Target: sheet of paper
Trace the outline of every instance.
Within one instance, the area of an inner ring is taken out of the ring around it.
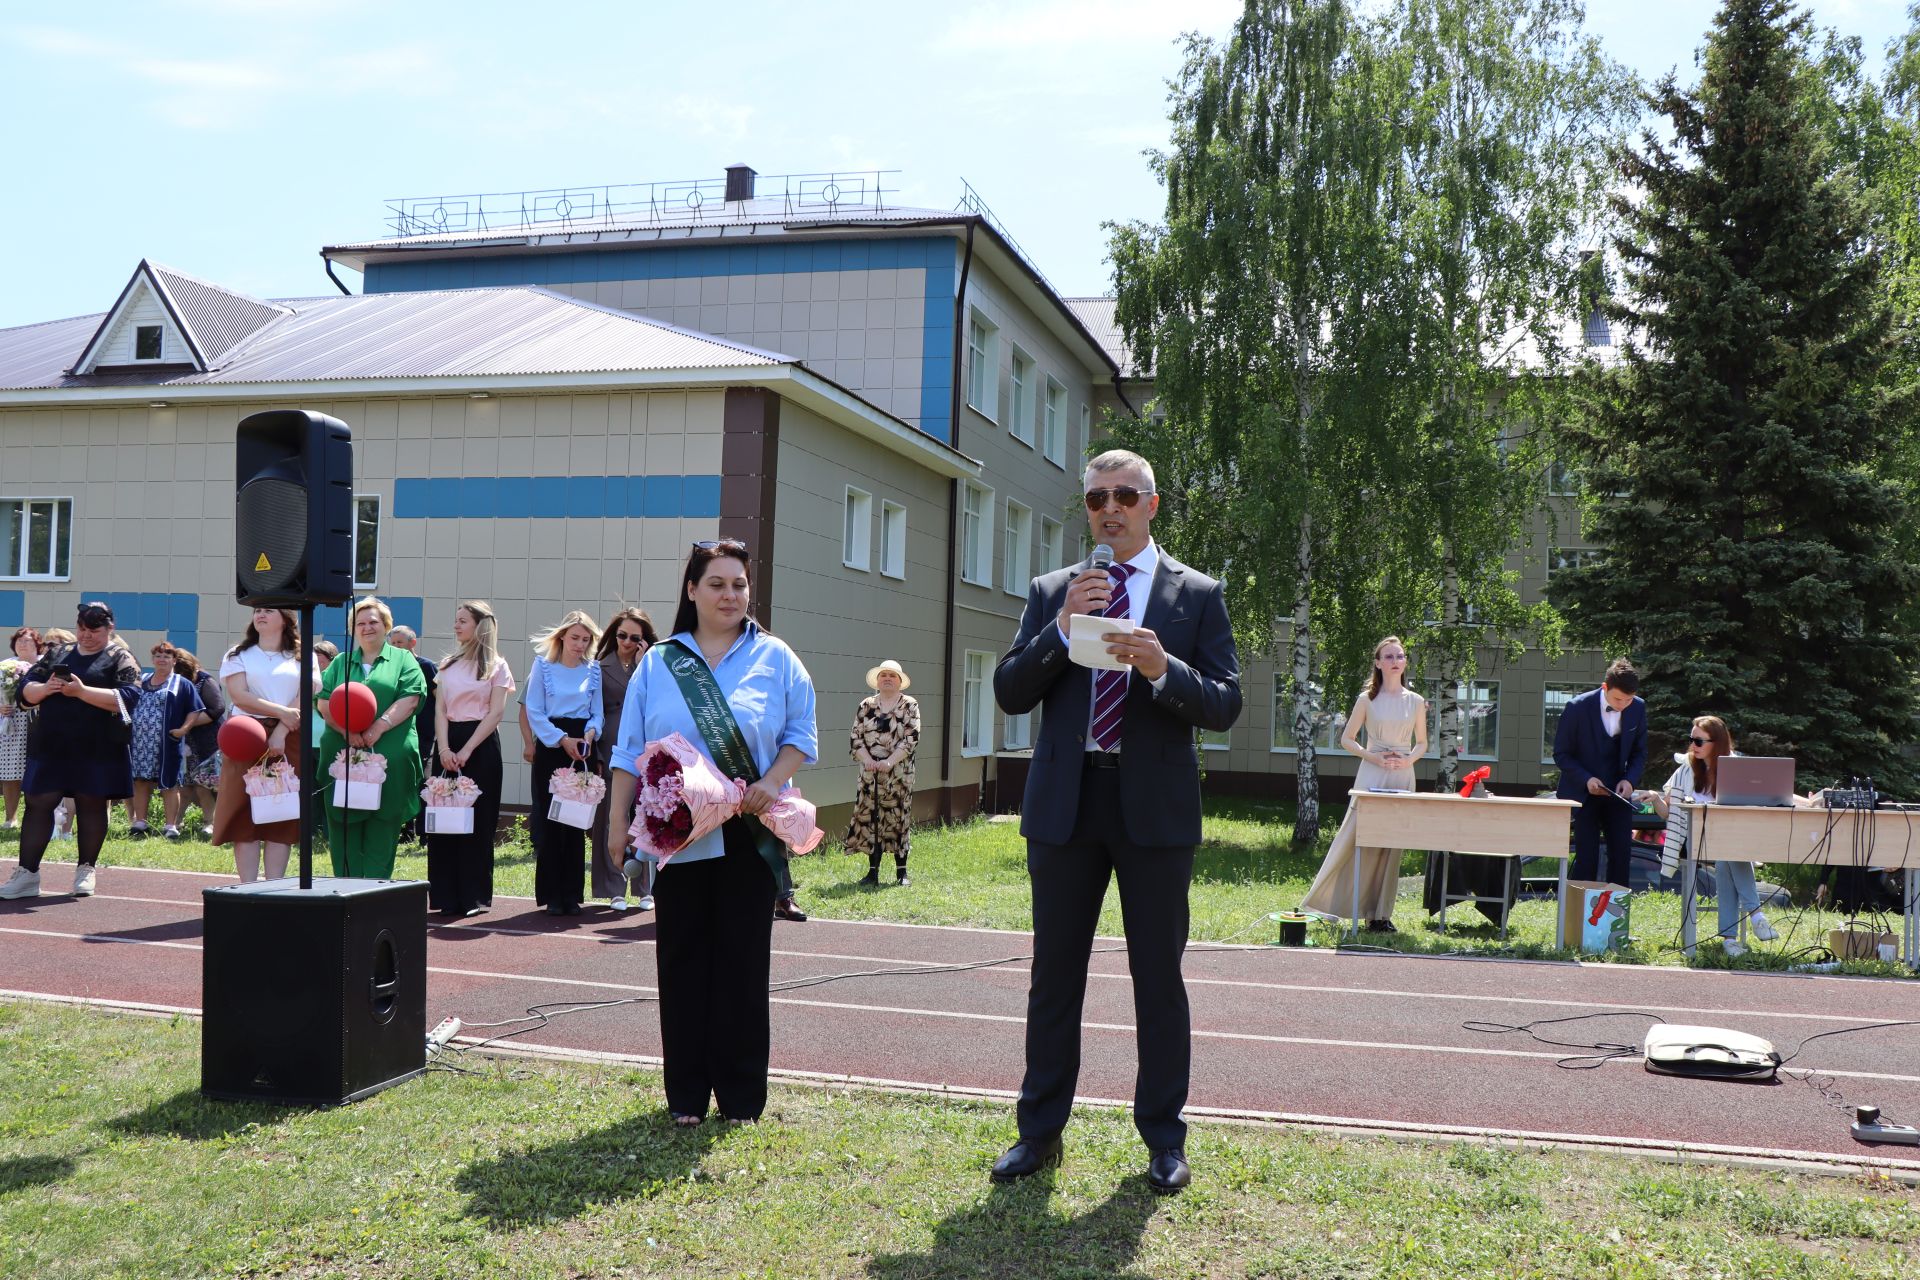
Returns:
[[[1127,619],[1075,614],[1069,620],[1069,657],[1075,663],[1091,668],[1113,670],[1123,669],[1123,664],[1107,651],[1107,641],[1102,638],[1109,633],[1133,633],[1133,623]]]

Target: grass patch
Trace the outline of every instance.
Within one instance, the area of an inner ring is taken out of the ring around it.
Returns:
[[[1026,930],[1032,926],[1025,846],[1015,822],[983,818],[915,831],[910,870],[915,883],[905,891],[892,886],[892,862],[883,859],[881,888],[864,887],[865,858],[846,856],[836,831],[816,854],[793,862],[803,905],[829,918]],[[1270,913],[1295,906],[1305,895],[1344,810],[1327,812],[1321,839],[1311,853],[1293,850],[1293,805],[1216,798],[1207,802],[1190,897],[1193,938],[1197,941],[1263,943],[1278,940]],[[1421,908],[1418,891],[1425,855],[1407,857],[1394,934],[1362,933],[1360,942],[1415,954],[1489,953],[1526,958],[1565,958],[1572,953],[1554,949],[1556,905],[1550,900],[1521,902],[1514,911],[1508,939],[1470,907],[1453,908],[1446,933]],[[1692,967],[1777,970],[1826,957],[1827,931],[1846,922],[1838,913],[1798,906],[1770,913],[1782,937],[1771,944],[1752,940],[1747,957],[1729,958],[1717,942],[1702,941]],[[1632,946],[1598,959],[1618,963],[1676,965],[1689,963],[1679,949],[1683,901],[1677,894],[1652,893],[1633,899]],[[128,840],[122,812],[116,809],[103,865],[159,867],[230,874],[230,852],[198,841]],[[496,888],[502,894],[532,897],[533,856],[523,819],[496,852]],[[1845,961],[1838,971],[1863,975],[1913,977],[1903,965],[1872,961]],[[403,845],[395,869],[400,878],[426,878],[424,848]],[[1117,891],[1109,891],[1099,925],[1101,934],[1123,933]],[[1699,934],[1710,938],[1717,926],[1712,900],[1700,900],[1695,909]],[[1314,925],[1310,934],[1316,946],[1338,946],[1345,934],[1331,925]],[[10,853],[19,833],[0,830],[0,857]],[[50,851],[54,858],[71,857],[71,843],[57,842]],[[1530,874],[1553,874],[1554,863],[1531,863]],[[329,873],[324,849],[315,853],[318,873]],[[50,884],[65,888],[58,872]]]
[[[1064,1166],[1016,1188],[991,1187],[984,1170],[1012,1135],[1011,1109],[999,1104],[777,1087],[762,1125],[675,1130],[663,1111],[657,1074],[618,1067],[491,1061],[469,1076],[435,1073],[345,1109],[299,1110],[205,1101],[197,1094],[198,1024],[26,1003],[0,1004],[0,1054],[10,1067],[0,1130],[0,1274],[36,1278],[263,1276],[395,1277],[764,1276],[919,1280],[934,1277],[1186,1277],[1363,1278],[1619,1276],[1907,1277],[1920,1232],[1920,1192],[1886,1182],[1677,1168],[1591,1155],[1310,1135],[1258,1128],[1196,1126],[1189,1141],[1197,1182],[1180,1197],[1156,1198],[1141,1177],[1144,1155],[1125,1116],[1103,1111],[1076,1115]]]

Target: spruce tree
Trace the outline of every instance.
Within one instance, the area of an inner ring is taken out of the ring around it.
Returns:
[[[1908,512],[1880,466],[1908,424],[1909,402],[1881,377],[1893,352],[1892,317],[1855,182],[1799,109],[1809,21],[1785,0],[1726,0],[1710,33],[1700,85],[1687,92],[1669,74],[1649,97],[1672,131],[1669,143],[1650,130],[1620,159],[1625,194],[1615,202],[1625,228],[1616,245],[1626,289],[1608,308],[1628,336],[1620,366],[1597,380],[1589,416],[1574,430],[1588,454],[1591,497],[1583,518],[1598,561],[1554,574],[1549,592],[1577,640],[1631,654],[1640,668],[1656,753],[1681,747],[1693,715],[1722,716],[1745,754],[1796,755],[1805,783],[1858,774],[1905,786],[1913,776],[1899,749],[1914,738],[1916,646],[1898,623],[1918,578],[1900,550]]]

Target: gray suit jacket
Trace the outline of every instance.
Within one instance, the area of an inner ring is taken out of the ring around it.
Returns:
[[[1156,634],[1169,657],[1168,675],[1158,696],[1140,673],[1132,673],[1122,720],[1121,774],[1123,815],[1130,838],[1140,846],[1196,846],[1200,837],[1200,800],[1195,730],[1227,731],[1237,719],[1242,706],[1237,657],[1220,582],[1176,562],[1162,549],[1142,623]],[[1000,708],[1014,715],[1042,706],[1042,722],[1027,780],[1020,830],[1030,841],[1069,844],[1075,828],[1094,673],[1070,661],[1056,622],[1069,584],[1085,564],[1050,572],[1033,580],[1016,640],[996,668],[993,687]]]

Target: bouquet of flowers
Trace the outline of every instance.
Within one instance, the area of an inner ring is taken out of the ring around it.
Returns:
[[[597,808],[606,793],[606,783],[602,777],[584,768],[555,769],[549,780],[549,790],[552,796],[548,811],[548,819],[585,830],[591,828]]]
[[[341,750],[329,766],[329,774],[335,779],[334,798],[335,807],[360,810],[376,810],[380,808],[380,794],[386,780],[387,762],[384,756],[372,749],[348,747]]]
[[[18,707],[20,692],[28,666],[20,659],[10,657],[0,661],[0,710],[12,711]]]
[[[300,813],[300,780],[297,770],[283,757],[276,757],[251,766],[243,775],[243,787],[249,799],[249,806],[253,822],[260,824],[298,820]]]
[[[676,733],[648,744],[638,761],[639,783],[634,818],[628,832],[637,847],[663,865],[692,841],[718,828],[724,821],[738,815],[747,784],[720,776],[712,764],[683,736]],[[795,789],[788,789],[759,819],[796,854],[808,854],[825,838],[815,822],[817,809]]]
[[[436,775],[428,779],[420,794],[429,808],[472,808],[481,795],[481,789],[473,779],[464,775]]]

